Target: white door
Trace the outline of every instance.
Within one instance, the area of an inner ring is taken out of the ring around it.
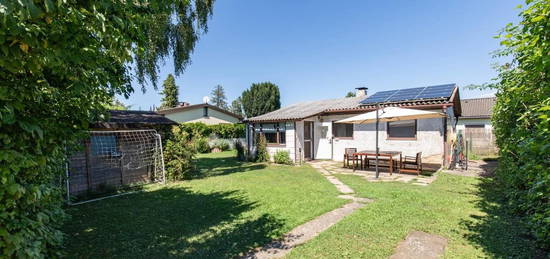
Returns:
[[[317,122],[315,130],[316,132],[315,137],[317,141],[316,159],[332,159],[332,139],[331,121],[325,121],[323,122]]]

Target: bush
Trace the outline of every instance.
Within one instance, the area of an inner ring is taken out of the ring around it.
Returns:
[[[283,150],[278,150],[274,155],[274,162],[278,164],[282,164],[289,165],[293,164],[292,160],[291,160],[289,151]]]
[[[233,138],[244,138],[245,136],[245,125],[243,124],[217,124],[219,125],[214,125],[208,126],[213,134],[220,138],[228,139]]]
[[[240,161],[245,161],[246,159],[246,155],[245,146],[240,142],[242,141],[235,141],[234,145],[237,152],[236,158]]]
[[[256,146],[256,161],[259,162],[266,162],[270,160],[269,154],[267,150],[267,142],[265,136],[260,134],[257,139]]]
[[[193,139],[193,145],[198,153],[209,153],[211,150],[209,143],[207,138],[203,137],[195,137],[197,138]]]
[[[209,137],[212,133],[212,129],[207,125],[201,122],[196,122],[194,123],[185,123],[179,124],[179,128],[190,136],[191,139]]]
[[[213,141],[210,147],[213,149],[217,149],[221,151],[225,151],[230,149],[230,144],[227,140],[223,139],[217,139]]]
[[[192,178],[196,172],[193,161],[196,151],[195,146],[192,142],[189,135],[185,132],[181,131],[178,127],[174,127],[172,138],[166,141],[163,153],[164,155],[166,178],[171,181],[183,180]]]
[[[513,61],[504,65],[499,68],[498,82],[491,86],[497,89],[497,100],[493,110],[492,120],[497,144],[499,148],[499,167],[496,173],[497,179],[507,190],[507,197],[514,212],[526,218],[531,231],[543,248],[550,248],[550,130],[550,64],[548,57],[550,51],[548,23],[550,25],[550,2],[542,0],[529,2],[527,9],[521,13],[522,20],[519,25],[509,24],[500,36],[504,39],[500,43],[507,48],[500,52],[499,56],[513,57]]]

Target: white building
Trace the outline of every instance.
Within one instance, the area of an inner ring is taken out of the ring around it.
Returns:
[[[182,103],[180,106],[173,108],[161,110],[158,111],[159,114],[164,114],[165,117],[178,123],[197,122],[201,122],[210,125],[228,123],[238,123],[243,119],[238,115],[210,104],[206,103],[191,105],[188,103]]]
[[[357,148],[358,151],[375,149],[375,124],[340,124],[334,122],[358,114],[375,110],[378,104],[381,107],[389,106],[436,111],[445,113],[447,118],[427,119],[380,123],[379,130],[380,151],[400,151],[405,155],[414,155],[418,152],[422,152],[423,158],[440,163],[444,160],[449,148],[449,135],[454,132],[457,119],[461,112],[458,89],[455,84],[441,85],[379,92],[371,96],[367,96],[367,88],[358,88],[356,97],[325,100],[297,103],[263,115],[247,119],[247,141],[250,152],[254,152],[255,136],[262,133],[268,141],[268,151],[272,155],[278,150],[285,150],[289,152],[292,159],[296,162],[315,159],[329,159],[339,161],[343,159],[345,148]]]

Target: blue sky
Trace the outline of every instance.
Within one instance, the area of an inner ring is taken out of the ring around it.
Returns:
[[[302,101],[342,97],[349,91],[360,86],[368,86],[370,95],[378,91],[450,83],[456,83],[461,86],[489,82],[495,75],[491,52],[499,48],[499,40],[492,38],[509,22],[517,22],[519,10],[515,7],[523,1],[503,0],[461,1],[457,0],[441,1],[355,1],[273,0],[269,1],[243,0],[234,1],[218,0],[215,4],[214,14],[209,23],[209,31],[200,39],[192,56],[192,63],[176,81],[180,89],[179,100],[199,104],[204,96],[208,95],[216,84],[224,86],[229,103],[255,82],[271,81],[280,87],[282,106]],[[132,105],[132,109],[148,110],[151,106],[160,104],[161,95],[150,86],[144,94],[136,84],[136,92],[128,99],[121,99],[124,103]],[[462,98],[468,98],[488,95],[491,91],[470,91],[461,89]],[[173,65],[169,61],[161,68],[160,81],[165,80],[167,73],[173,73]]]

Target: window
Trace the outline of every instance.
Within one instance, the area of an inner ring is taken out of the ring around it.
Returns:
[[[264,135],[268,144],[271,145],[285,145],[286,143],[286,128],[284,123],[270,123],[266,124],[262,124],[258,125],[261,126],[255,130]]]
[[[204,117],[208,117],[209,116],[208,113],[208,107],[204,106],[206,107],[203,107],[203,115]]]
[[[407,120],[405,121],[398,121],[388,122],[387,125],[387,133],[388,139],[416,139],[417,124],[417,120]]]
[[[335,138],[353,138],[353,134],[354,126],[353,124],[341,123],[333,123],[332,126],[332,133]]]
[[[96,156],[99,155],[116,155],[117,151],[117,149],[116,136],[112,135],[94,135],[96,136],[91,136],[91,151],[92,155]]]

